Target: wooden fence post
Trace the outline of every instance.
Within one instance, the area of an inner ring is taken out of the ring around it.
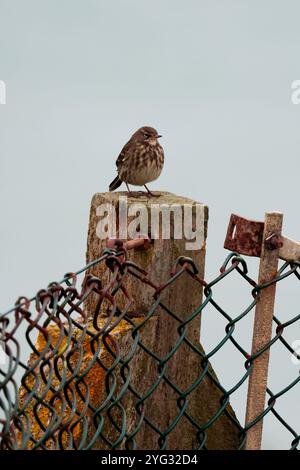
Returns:
[[[186,250],[186,240],[176,238],[171,227],[171,235],[169,239],[163,239],[160,235],[146,251],[140,250],[130,250],[129,259],[146,270],[150,279],[157,285],[163,285],[170,277],[170,271],[177,258],[182,255],[192,258],[198,268],[200,278],[204,277],[205,243],[207,230],[208,208],[202,205],[204,217],[200,228],[203,232],[203,246],[198,246],[193,250]],[[178,329],[180,323],[160,307],[151,319],[146,322],[141,333],[143,342],[158,358],[164,358],[172,351],[180,336]],[[182,392],[187,391],[196,381],[203,370],[201,363],[201,356],[182,340],[180,346],[167,363],[165,374]],[[202,303],[202,290],[199,284],[185,274],[161,293],[167,307],[184,321]],[[166,381],[162,380],[159,385],[145,402],[145,415],[164,433],[179,415],[178,394]],[[192,419],[200,425],[207,423],[220,407],[221,392],[206,375],[199,387],[195,388],[186,398],[186,411]],[[120,196],[125,197],[128,193],[102,193],[94,195],[91,206],[87,253],[87,262],[97,258],[107,242],[98,238],[96,231],[100,220],[98,207],[104,204],[111,204],[116,208],[117,236],[122,239],[119,212]],[[138,352],[131,363],[131,383],[141,396],[145,396],[160,374],[157,361],[142,351]],[[233,449],[237,447],[239,438],[238,430],[224,412],[207,430],[208,438],[206,444],[211,449]],[[182,416],[177,424],[167,436],[167,449],[198,449],[197,429],[186,416]],[[131,315],[139,317],[147,314],[153,302],[153,290],[130,275],[123,280],[127,291],[134,300]],[[169,193],[163,192],[159,197],[150,199],[144,196],[136,198],[129,197],[127,201],[128,207],[133,204],[144,204],[150,213],[152,203],[169,206],[176,205],[183,209],[185,205],[201,204],[195,201]],[[145,421],[135,438],[139,449],[158,449],[158,435]],[[200,330],[200,318],[198,316],[187,324],[187,338],[198,348],[203,351],[199,342]],[[127,393],[124,404],[126,409],[128,433],[136,420],[136,414],[134,402]],[[110,272],[102,265],[96,265],[91,270],[92,274],[100,277],[105,286],[109,281]],[[131,335],[120,331],[118,338],[121,354],[130,349]],[[93,316],[95,304],[91,295],[87,307],[89,315]],[[226,410],[235,415],[229,404]],[[121,309],[123,300],[121,297],[118,301]],[[171,217],[171,224],[174,229],[174,217]],[[210,373],[215,376],[210,366]]]
[[[253,367],[249,380],[247,401],[246,418],[246,426],[250,424],[257,417],[264,411],[265,404],[270,350],[268,349],[254,360]],[[252,347],[252,355],[256,353],[260,350],[271,340],[272,334],[272,323],[275,299],[276,284],[272,284],[260,292],[256,307],[254,323]],[[265,218],[262,248],[260,260],[259,276],[258,283],[261,284],[271,281],[275,278],[278,270],[279,248],[270,249],[265,242],[267,238],[274,234],[280,237],[281,235],[283,215],[277,212],[267,212]],[[263,426],[263,419],[253,426],[248,430],[246,439],[245,450],[259,450],[261,446]]]

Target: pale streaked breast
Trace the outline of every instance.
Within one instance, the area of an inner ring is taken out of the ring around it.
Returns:
[[[157,179],[160,175],[163,167],[164,159],[164,155],[163,148],[159,145],[146,147],[142,145],[137,145],[134,152],[124,160],[118,169],[120,178],[126,183],[134,185],[141,186]]]

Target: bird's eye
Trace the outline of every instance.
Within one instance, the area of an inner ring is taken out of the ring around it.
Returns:
[[[149,138],[151,136],[149,134],[145,132],[144,135],[145,138]]]

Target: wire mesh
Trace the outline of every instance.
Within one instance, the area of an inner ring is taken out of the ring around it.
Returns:
[[[300,319],[300,313],[282,324],[278,316],[274,316],[276,331],[270,342],[252,357],[237,340],[234,334],[236,325],[254,310],[260,292],[271,284],[259,285],[250,277],[245,259],[236,253],[229,254],[216,278],[208,283],[198,277],[197,269],[190,258],[179,257],[170,274],[169,280],[162,286],[155,286],[144,270],[129,260],[125,248],[105,249],[101,257],[75,273],[68,273],[61,282],[53,282],[45,289],[39,291],[34,299],[19,298],[11,310],[0,316],[0,449],[41,449],[45,450],[62,449],[88,450],[93,449],[142,449],[145,435],[151,433],[153,449],[168,449],[172,435],[184,422],[188,422],[193,436],[191,449],[209,449],[215,447],[209,433],[224,415],[236,437],[231,445],[235,449],[243,449],[248,429],[271,413],[290,435],[290,449],[298,449],[300,436],[299,429],[294,429],[279,412],[276,406],[280,399],[299,383],[300,375],[277,392],[267,389],[268,399],[264,412],[246,427],[239,422],[229,403],[234,393],[247,382],[256,359],[267,349],[279,342],[292,355],[299,357],[283,335],[287,328],[292,328]],[[189,339],[188,327],[204,313],[209,305],[226,321],[224,336],[208,353]],[[224,310],[214,297],[214,288],[236,272],[249,286],[253,300],[245,309],[235,316]],[[164,293],[176,284],[181,276],[188,276],[204,294],[203,302],[183,320],[168,307]],[[210,363],[228,341],[234,346],[244,364],[244,373],[230,389],[225,389],[215,375]],[[157,315],[163,313],[176,324],[177,339],[165,356],[159,357],[144,331]],[[180,352],[182,348],[189,349],[199,358],[199,371],[184,391],[172,376],[171,362]],[[126,279],[129,275],[153,290],[153,301],[146,316],[134,318],[130,313],[131,298],[126,289]],[[206,411],[205,417],[193,415],[190,405],[194,391],[207,387],[208,382],[217,390],[218,408]],[[166,426],[153,418],[153,408],[148,405],[161,385],[175,398],[172,402],[174,413]],[[300,263],[283,263],[273,284],[293,276],[300,280]],[[91,274],[89,268],[102,263],[110,273],[110,281],[104,285],[103,280]],[[97,299],[95,310],[88,313],[86,306],[90,295]]]

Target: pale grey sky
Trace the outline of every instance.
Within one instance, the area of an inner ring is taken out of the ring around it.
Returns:
[[[7,83],[7,105],[0,105],[0,202],[1,206],[0,261],[1,309],[9,308],[20,294],[31,294],[52,280],[60,279],[64,272],[77,269],[84,264],[89,206],[93,193],[105,191],[115,174],[115,160],[121,148],[133,131],[144,123],[156,127],[163,136],[166,160],[162,176],[151,187],[192,197],[209,205],[210,215],[207,251],[207,279],[214,277],[226,254],[222,248],[230,212],[262,220],[266,210],[284,211],[284,232],[292,238],[300,239],[300,223],[298,213],[299,153],[300,135],[299,131],[300,107],[291,103],[291,82],[300,78],[300,5],[298,1],[260,0],[154,0],[150,2],[136,0],[0,0],[0,79]],[[271,448],[286,447],[291,440],[267,417],[264,446]],[[290,364],[289,357],[273,354],[273,368],[279,367],[286,380],[297,375],[297,367]],[[295,299],[297,284],[284,290],[284,319],[300,308]],[[215,365],[221,379],[229,380],[232,360],[230,350]],[[300,411],[295,395],[284,410],[298,428]],[[240,311],[232,299],[232,293],[238,293],[238,301],[243,304],[244,298],[237,282],[223,296],[233,310]],[[213,344],[213,332],[219,328],[204,318],[203,327],[210,333],[202,339],[205,346]],[[242,397],[232,401],[243,421]],[[245,330],[242,335],[245,340],[251,335]]]

